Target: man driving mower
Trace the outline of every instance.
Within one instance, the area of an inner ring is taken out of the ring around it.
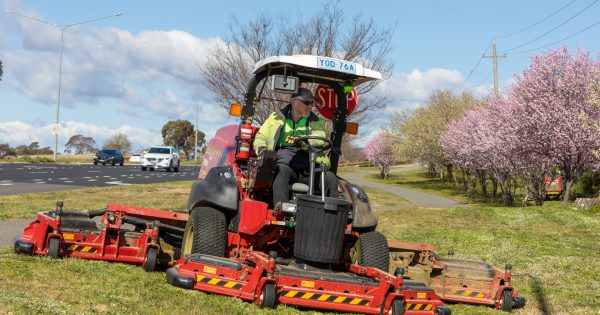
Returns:
[[[325,122],[312,112],[315,99],[312,93],[307,88],[298,88],[297,92],[291,95],[291,103],[280,111],[273,111],[257,132],[254,142],[254,148],[258,155],[276,155],[277,167],[273,183],[273,206],[276,207],[280,203],[289,201],[289,185],[298,182],[309,185],[310,174],[308,153],[295,144],[298,136],[311,136],[326,137]],[[329,197],[338,198],[337,179],[333,172],[325,171],[325,194]],[[325,152],[318,152],[316,163],[328,168],[330,164],[329,159]],[[321,189],[319,181],[315,180],[314,186]],[[319,144],[320,140],[309,140],[313,144]]]

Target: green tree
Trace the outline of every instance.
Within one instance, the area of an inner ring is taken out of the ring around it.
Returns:
[[[430,97],[428,104],[418,108],[411,112],[407,111],[393,115],[389,129],[396,138],[396,151],[403,158],[414,159],[429,165],[430,175],[439,175],[445,167],[449,176],[452,176],[452,166],[447,159],[441,146],[440,139],[452,121],[461,117],[467,110],[476,107],[481,102],[468,93],[463,93],[457,97],[449,91],[436,90]]]
[[[92,137],[86,137],[82,135],[73,135],[68,141],[65,145],[65,153],[72,153],[78,154],[89,153],[97,151],[96,142]]]
[[[199,154],[203,152],[203,148],[206,142],[205,135],[205,133],[199,130],[196,130],[198,137],[197,136],[198,144],[198,151],[194,152],[196,138],[194,133],[192,131],[192,133],[188,138],[186,142],[186,147],[184,151],[187,157],[193,157],[195,153],[196,154]]]
[[[0,159],[2,159],[8,156],[17,156],[15,149],[11,148],[9,144],[7,143],[5,144],[0,144]]]
[[[166,123],[162,128],[161,132],[163,139],[164,144],[168,146],[172,146],[186,153],[186,156],[190,152],[190,148],[193,148],[194,144],[194,126],[190,121],[186,120],[173,120]],[[191,144],[189,143],[191,138]]]
[[[128,138],[125,134],[119,132],[111,137],[104,143],[104,147],[106,148],[110,148],[119,150],[123,152],[130,152],[132,144]]]

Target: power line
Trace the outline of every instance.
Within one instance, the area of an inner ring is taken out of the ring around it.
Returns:
[[[492,44],[493,41],[489,43],[489,44],[482,54],[482,55],[478,60],[475,65],[469,73],[465,81],[468,81],[469,79],[472,75],[483,59],[483,57],[485,54],[489,49]]]
[[[600,0],[594,0],[594,1],[581,10],[579,11],[568,19],[550,30],[535,38],[522,44],[512,48],[505,51],[503,52],[506,53],[515,50],[531,43],[543,37],[557,29],[573,19],[585,11]]]
[[[564,6],[542,19],[524,28],[514,32],[507,34],[499,36],[496,36],[496,39],[509,37],[518,34],[527,30],[545,21],[563,10],[569,6],[577,0],[572,0],[572,1],[568,3]]]
[[[483,84],[490,76],[493,72],[493,68],[492,70],[490,70],[484,78],[478,85],[478,86]]]
[[[538,48],[528,50],[511,53],[508,55],[513,55],[518,54],[527,53],[541,49],[551,46],[564,41],[573,37],[599,24],[600,24],[600,21],[597,22],[571,35],[551,43],[543,46],[537,47]]]

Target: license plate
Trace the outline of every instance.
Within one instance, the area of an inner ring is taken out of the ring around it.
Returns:
[[[356,64],[347,61],[331,58],[327,58],[317,57],[317,68],[330,70],[340,72],[356,74]]]

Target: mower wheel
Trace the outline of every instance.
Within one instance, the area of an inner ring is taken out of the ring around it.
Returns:
[[[260,297],[260,305],[258,305],[262,308],[275,308],[276,302],[276,297],[275,286],[271,283],[266,283],[263,288]]]
[[[47,256],[53,259],[58,259],[59,257],[60,243],[60,239],[56,238],[50,238],[48,243],[48,247]]]
[[[405,312],[404,306],[402,300],[396,298],[392,303],[389,313],[391,315],[403,315]]]
[[[384,235],[377,231],[371,231],[373,232],[361,233],[353,249],[353,253],[351,254],[352,262],[367,267],[375,267],[385,272],[389,272],[389,250],[387,241]]]
[[[507,312],[512,312],[513,306],[513,301],[512,292],[509,290],[505,290],[502,292],[501,299],[501,310]]]
[[[192,253],[197,253],[211,255],[220,257],[224,257],[227,243],[227,225],[226,218],[224,213],[216,209],[208,207],[198,207],[193,209],[190,215],[185,228],[183,237],[181,254],[184,255]]]
[[[158,252],[156,247],[149,247],[147,251],[145,261],[144,259],[143,267],[145,271],[150,272],[154,271],[156,270],[157,260],[157,256]]]

